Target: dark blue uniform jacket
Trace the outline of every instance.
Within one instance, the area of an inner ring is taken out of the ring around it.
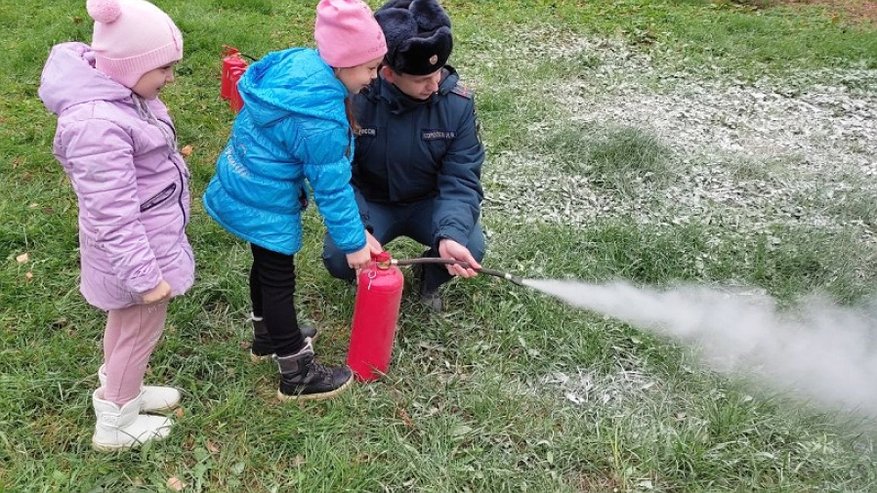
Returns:
[[[447,66],[438,92],[427,101],[419,101],[406,96],[393,85],[379,78],[355,98],[356,116],[361,129],[356,140],[352,178],[363,219],[368,217],[367,202],[401,205],[430,198],[435,198],[433,224],[435,241],[446,237],[465,245],[473,226],[478,222],[483,194],[480,179],[484,150],[478,135],[473,96],[470,91],[458,85],[459,78],[453,67]]]

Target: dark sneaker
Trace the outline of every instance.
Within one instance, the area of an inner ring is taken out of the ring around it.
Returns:
[[[280,372],[280,382],[277,396],[281,401],[296,400],[319,400],[333,398],[346,389],[350,384],[353,378],[352,371],[346,365],[337,367],[329,367],[315,361],[311,340],[307,339],[306,344],[297,354],[281,357],[274,356]]]
[[[257,319],[251,315],[251,321],[253,325],[253,340],[251,346],[251,360],[256,363],[271,359],[274,355],[273,345],[263,320]],[[303,338],[308,338],[315,339],[317,335],[316,327],[310,324],[300,323],[299,328]]]
[[[419,301],[429,310],[436,313],[441,313],[443,310],[443,302],[439,293],[438,289],[436,289],[429,291],[424,290],[424,274],[425,270],[423,264],[414,264],[412,267],[412,273],[417,281],[417,287],[419,295]],[[424,256],[428,252],[424,252]]]
[[[436,313],[441,313],[443,310],[443,302],[438,290],[428,292],[421,292],[420,295],[419,301],[429,310]]]

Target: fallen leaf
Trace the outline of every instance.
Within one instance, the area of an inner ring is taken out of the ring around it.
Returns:
[[[397,412],[398,416],[403,422],[406,427],[411,428],[415,427],[414,423],[408,412],[403,408],[399,408]]]
[[[189,145],[185,145],[180,151],[180,154],[184,157],[188,158],[192,153],[193,151],[193,146]]]
[[[33,278],[33,273],[29,271],[25,274],[25,277],[27,281],[31,281]]]
[[[178,477],[172,477],[167,480],[167,487],[174,491],[182,491],[185,485]]]
[[[207,440],[206,447],[209,452],[213,454],[217,454],[221,451],[220,450],[219,446],[214,442],[210,440]]]
[[[16,257],[16,261],[19,263],[27,263],[29,260],[29,255],[28,253],[24,253],[22,254],[21,254]]]
[[[185,414],[185,413],[182,407],[179,407],[175,409],[174,413],[177,418],[182,418]]]
[[[32,203],[30,204],[29,205],[30,210],[31,209],[39,207],[39,204],[37,203]]]

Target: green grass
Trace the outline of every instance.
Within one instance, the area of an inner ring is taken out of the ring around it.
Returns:
[[[779,7],[756,9],[726,1],[687,0],[683,1],[660,0],[654,1],[632,0],[585,2],[578,0],[536,0],[505,3],[501,5],[485,0],[447,2],[454,12],[470,16],[478,22],[465,26],[458,26],[458,31],[468,35],[497,24],[507,28],[498,32],[498,38],[518,34],[518,30],[508,29],[514,23],[561,26],[577,32],[607,36],[619,36],[654,52],[660,59],[678,68],[699,66],[722,73],[743,69],[750,74],[818,66],[856,65],[871,68],[877,67],[877,36],[869,24],[842,17],[836,19],[819,7]]]
[[[877,203],[874,199],[874,194],[868,185],[872,178],[867,176],[856,175],[852,176],[846,175],[838,179],[845,184],[844,188],[837,192],[829,193],[823,190],[817,190],[810,193],[799,193],[798,202],[814,208],[831,217],[835,217],[842,220],[859,222],[865,225],[873,231],[877,226]]]
[[[79,296],[75,197],[50,151],[55,122],[35,96],[41,67],[52,43],[91,35],[83,1],[25,2],[0,4],[7,69],[0,74],[0,270],[0,491],[164,491],[169,477],[182,479],[188,491],[581,491],[868,491],[877,483],[871,438],[851,416],[824,414],[785,395],[762,391],[704,370],[685,348],[618,322],[567,307],[531,291],[486,276],[447,287],[448,314],[432,317],[406,293],[390,376],[378,384],[359,385],[332,402],[282,405],[275,400],[276,368],[250,364],[246,354],[248,250],[206,218],[199,200],[233,119],[218,97],[219,52],[226,43],[256,55],[309,40],[313,19],[310,3],[218,0],[162,1],[185,33],[186,53],[176,84],[164,97],[174,116],[182,145],[192,145],[193,216],[189,231],[198,259],[197,283],[191,292],[173,302],[165,338],[151,361],[148,381],[184,388],[184,411],[168,440],[137,451],[106,456],[89,450],[93,421],[88,397],[96,385],[103,317]],[[526,150],[565,159],[570,171],[585,171],[613,193],[649,171],[656,179],[640,186],[656,187],[675,172],[660,143],[640,129],[601,127],[585,133],[547,98],[537,98],[533,87],[560,88],[569,77],[587,77],[600,61],[585,52],[569,63],[543,62],[514,36],[522,32],[542,33],[547,24],[567,33],[623,39],[669,72],[679,67],[706,74],[875,66],[877,33],[849,22],[833,23],[819,8],[752,10],[714,2],[521,0],[502,2],[448,0],[458,34],[454,63],[466,74],[477,74],[479,113],[490,155]],[[850,232],[834,233],[787,225],[746,237],[729,222],[642,225],[611,213],[583,229],[520,222],[521,218],[495,214],[483,218],[491,236],[487,265],[534,277],[572,277],[596,281],[620,278],[646,284],[739,282],[758,285],[785,302],[817,289],[847,303],[868,298],[877,279],[873,249]],[[322,225],[312,210],[306,219],[306,244],[299,258],[299,309],[324,330],[317,348],[324,361],[343,362],[353,304],[351,289],[327,276],[319,260]],[[593,382],[590,398],[578,406],[564,396],[573,390],[549,378],[558,373]],[[853,187],[849,206],[834,212],[874,218],[865,193]],[[420,249],[410,241],[390,245],[397,257],[416,255]],[[530,126],[554,131],[532,137]],[[740,173],[754,177],[763,171],[754,166]],[[20,264],[15,257],[27,251],[31,260]]]
[[[598,129],[567,124],[546,137],[543,144],[546,153],[553,153],[559,161],[559,169],[569,173],[586,175],[598,187],[628,196],[633,195],[637,184],[644,182],[660,187],[676,180],[678,172],[669,157],[669,152],[657,138],[640,129],[628,127]]]

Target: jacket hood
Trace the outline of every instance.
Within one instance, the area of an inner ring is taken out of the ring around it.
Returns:
[[[342,102],[347,96],[347,90],[343,83],[335,76],[333,70],[319,56],[316,50],[304,48],[294,48],[270,53],[248,68],[238,84],[238,88],[244,103],[244,109],[258,125],[265,126],[282,119],[290,117],[311,118],[336,121],[346,126],[347,121]]]
[[[365,95],[370,99],[380,98],[386,101],[390,112],[394,114],[399,114],[424,104],[431,104],[435,99],[435,94],[426,100],[420,100],[412,98],[404,93],[393,84],[389,83],[380,76],[366,89]],[[439,84],[438,94],[445,96],[456,86],[459,80],[459,76],[453,67],[446,65],[443,69],[443,73],[442,78]]]
[[[94,53],[87,44],[76,42],[68,42],[54,46],[43,69],[38,94],[48,110],[57,115],[74,105],[94,101],[112,101],[130,98],[133,93],[130,89],[115,81],[94,67]]]

